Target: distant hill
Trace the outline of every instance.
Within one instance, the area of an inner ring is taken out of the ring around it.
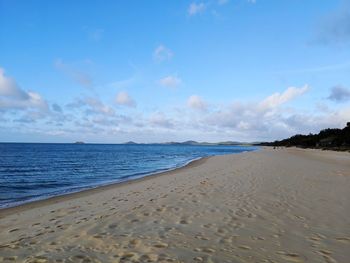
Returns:
[[[348,122],[346,127],[342,129],[333,128],[333,129],[330,128],[322,130],[317,134],[301,135],[299,134],[283,140],[271,142],[266,142],[258,144],[264,146],[282,146],[289,147],[293,146],[305,148],[318,148],[325,149],[346,151],[350,151],[350,122]]]
[[[164,143],[162,144],[179,145],[208,145],[206,146],[215,145],[248,145],[245,143],[230,141],[220,142],[214,143],[204,142],[200,142],[189,140],[190,141],[178,142],[170,142]]]
[[[213,146],[218,145],[225,146],[223,145],[232,146],[248,146],[257,145],[260,143],[258,142],[251,143],[239,142],[232,141],[216,142],[212,143],[208,142],[198,142],[193,140],[189,140],[187,141],[181,142],[177,142],[149,143],[139,143],[132,141],[128,141],[121,144],[126,145],[173,145],[189,145],[208,146]],[[73,143],[76,144],[85,144],[85,142],[81,141],[77,141]]]
[[[138,144],[138,143],[131,141],[127,141],[129,142],[125,142],[124,144],[128,144],[133,145],[134,144]]]
[[[196,145],[201,146],[201,145],[205,146],[209,146],[214,145],[212,146],[219,145],[225,145],[229,146],[236,145],[243,145],[247,146],[248,145],[253,145],[253,143],[246,143],[231,141],[217,142],[213,143],[207,142],[198,142],[193,140],[190,140],[182,142],[177,142],[171,141],[173,142],[155,143],[138,143],[131,141],[129,141],[122,144],[131,144],[129,145],[138,144],[145,144],[164,145]]]

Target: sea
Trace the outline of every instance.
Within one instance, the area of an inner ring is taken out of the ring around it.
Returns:
[[[235,154],[254,150],[258,147],[248,146],[229,146],[177,145],[155,144],[60,144],[38,143],[0,143],[0,208],[12,207],[25,203],[93,188],[100,186],[132,180],[153,174],[178,168],[183,166],[194,160],[213,155]]]

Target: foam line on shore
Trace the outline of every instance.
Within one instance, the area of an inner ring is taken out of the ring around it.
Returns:
[[[41,206],[68,200],[72,198],[88,195],[97,191],[101,191],[109,189],[116,187],[120,187],[124,184],[131,183],[157,176],[161,176],[161,175],[175,172],[195,166],[198,163],[213,156],[208,156],[206,157],[199,157],[188,161],[181,166],[179,166],[156,172],[152,172],[138,176],[131,176],[127,179],[122,180],[118,181],[113,181],[103,184],[84,188],[80,188],[79,190],[40,198],[35,199],[31,199],[27,201],[4,207],[0,207],[0,218],[2,214],[15,213],[19,211],[30,209]]]

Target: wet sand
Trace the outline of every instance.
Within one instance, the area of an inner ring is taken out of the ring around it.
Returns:
[[[345,263],[350,262],[350,153],[313,150],[266,148],[256,152],[212,157],[194,162],[184,168],[127,183],[105,187],[24,205],[14,208],[0,210],[0,262],[223,262],[302,262]]]

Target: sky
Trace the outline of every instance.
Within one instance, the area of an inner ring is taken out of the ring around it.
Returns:
[[[113,1],[76,0],[72,1],[0,0],[0,142],[67,142],[82,141],[94,143],[158,142],[194,140],[201,141],[269,141],[285,138],[298,133],[304,134],[313,133],[325,128],[343,128],[350,119],[350,0],[243,0],[169,1],[156,0],[146,1],[127,0]]]

